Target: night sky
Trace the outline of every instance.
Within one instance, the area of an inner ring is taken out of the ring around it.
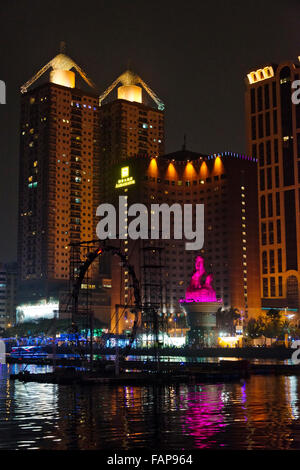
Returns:
[[[228,150],[241,153],[245,151],[244,112],[244,78],[248,72],[257,68],[290,59],[295,60],[300,53],[300,0],[209,1],[189,0],[178,2],[167,0],[153,1],[137,0],[90,0],[86,2],[74,0],[28,0],[24,2],[13,0],[1,0],[1,43],[1,78],[7,84],[7,105],[0,105],[1,150],[0,163],[0,212],[1,216],[0,261],[13,261],[16,257],[17,230],[18,160],[19,134],[19,87],[59,52],[59,41],[67,42],[66,53],[79,64],[102,91],[130,65],[150,86],[166,104],[166,152],[178,150],[183,144],[183,135],[187,133],[187,148],[203,153],[214,153]]]

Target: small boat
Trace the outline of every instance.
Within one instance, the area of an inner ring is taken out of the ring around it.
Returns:
[[[45,357],[48,355],[46,351],[45,352],[41,346],[19,346],[17,347],[13,347],[11,351],[11,356],[14,357],[35,357]]]

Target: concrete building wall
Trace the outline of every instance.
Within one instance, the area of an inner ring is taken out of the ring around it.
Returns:
[[[258,158],[259,235],[260,253],[260,283],[262,303],[263,308],[278,308],[293,312],[299,311],[300,301],[299,276],[300,256],[300,116],[300,105],[292,102],[292,82],[300,78],[300,66],[289,61],[278,65],[269,66],[265,69],[252,72],[246,80],[246,92],[245,96],[246,110],[247,151]]]
[[[69,280],[70,258],[70,244],[95,238],[95,211],[99,201],[99,144],[98,101],[96,95],[51,83],[47,83],[29,91],[22,96],[21,109],[20,172],[19,187],[19,230],[18,253],[21,286],[20,301],[34,301],[40,298],[58,297],[59,290],[65,288]]]

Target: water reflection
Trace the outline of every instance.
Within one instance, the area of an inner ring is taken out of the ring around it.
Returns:
[[[0,449],[129,449],[135,447],[175,449],[210,448],[257,449],[261,448],[276,449],[294,449],[300,445],[299,399],[299,378],[279,376],[252,376],[249,380],[235,383],[137,387],[125,386],[112,387],[108,386],[74,387],[43,384],[13,382],[9,380],[9,373],[18,371],[22,366],[1,366],[0,374]],[[47,371],[52,369],[29,366],[32,371]]]

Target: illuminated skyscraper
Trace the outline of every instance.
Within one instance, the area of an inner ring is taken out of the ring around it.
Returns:
[[[16,320],[16,305],[17,283],[17,263],[8,263],[4,264],[0,263],[0,328],[6,328],[11,325],[14,325]]]
[[[66,288],[69,280],[69,243],[95,238],[95,221],[94,216],[99,197],[99,165],[98,98],[94,90],[87,92],[75,87],[75,73],[71,68],[75,69],[91,87],[92,84],[81,69],[67,55],[59,54],[21,88],[22,95],[21,104],[19,200],[19,226],[18,259],[20,283],[20,303],[39,301],[48,302],[50,298],[58,300],[59,291]],[[33,84],[47,69],[52,69],[49,81],[31,89]]]
[[[164,131],[164,106],[162,102],[143,80],[133,72],[128,70],[119,77],[100,96],[99,102],[100,106],[99,112],[100,132],[100,165],[101,169],[100,202],[114,203],[117,207],[119,192],[115,189],[116,179],[120,177],[116,171],[120,171],[121,164],[129,159],[138,161],[147,155],[158,156],[163,154],[165,138]],[[128,273],[124,273],[115,259],[108,256],[106,260],[102,257],[102,266],[104,277],[112,276],[112,296],[111,300],[112,316],[115,320],[115,305],[125,305],[129,300],[128,287],[129,278]],[[120,241],[120,247],[128,256],[128,241]],[[117,96],[110,101],[105,99],[112,96],[113,91],[117,86]],[[138,276],[140,264],[136,259],[134,263]],[[116,326],[112,322],[112,330],[116,332]],[[141,200],[138,195],[135,203]],[[124,188],[125,195],[128,189]],[[139,246],[137,253],[141,250]]]
[[[101,181],[101,192],[104,201],[111,194],[114,183],[111,170],[115,165],[129,157],[148,155],[157,156],[163,154],[165,141],[164,128],[164,105],[156,95],[141,78],[131,71],[127,71],[117,78],[112,84],[100,97],[100,109],[99,113],[100,129]],[[116,85],[120,85],[117,89],[117,98],[105,103],[106,98],[111,95]],[[149,103],[149,95],[154,101],[154,106]]]
[[[258,159],[259,226],[261,293],[263,308],[299,309],[300,255],[300,219],[299,214],[300,206],[300,106],[292,103],[291,95],[293,91],[291,85],[294,80],[299,80],[300,74],[300,64],[288,61],[278,65],[271,65],[249,73],[246,80],[246,120],[248,152]]]

